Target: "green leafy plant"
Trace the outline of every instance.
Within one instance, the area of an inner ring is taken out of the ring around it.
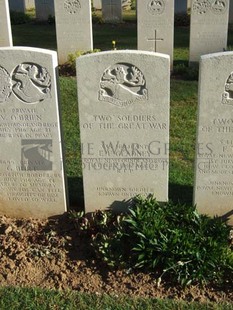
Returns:
[[[129,208],[129,213],[117,217],[110,213],[96,213],[93,218],[95,223],[96,231],[93,231],[92,244],[97,255],[97,257],[110,266],[122,266],[152,271],[158,275],[157,280],[158,287],[164,277],[183,286],[193,283],[203,283],[213,281],[223,281],[227,274],[228,280],[233,275],[232,254],[232,250],[229,244],[230,227],[220,219],[216,218],[213,219],[203,215],[199,215],[195,207],[186,205],[169,203],[162,204],[157,202],[153,195],[146,198],[137,195],[134,205]]]
[[[48,17],[48,24],[53,25],[55,25],[55,16],[52,16],[51,13]]]
[[[136,10],[136,0],[131,0],[131,5],[130,3],[131,9],[132,10]]]
[[[89,221],[84,215],[84,211],[70,211],[69,216],[70,219],[72,219],[75,226],[78,232],[86,231],[88,230],[90,226],[90,222]]]
[[[89,54],[94,53],[102,51],[99,49],[96,49],[92,50],[83,52],[85,51],[77,51],[74,53],[72,53],[68,54],[68,60],[67,64],[72,70],[76,70],[76,59],[81,56],[84,55],[85,55]]]
[[[103,24],[104,22],[102,16],[100,16],[94,9],[92,12],[92,23],[95,24]]]
[[[113,267],[120,266],[124,266],[125,254],[125,249],[128,244],[124,242],[125,240],[124,230],[122,226],[123,224],[123,220],[124,216],[120,215],[116,216],[110,211],[105,212],[103,211],[98,211],[93,214],[92,221],[93,226],[95,230],[93,231],[91,244],[93,247],[98,258],[105,262],[109,266]]]
[[[130,210],[130,215],[126,220],[129,225],[128,230],[130,235],[134,235],[134,241],[136,245],[133,247],[135,266],[141,268],[145,268],[154,269],[155,267],[162,271],[162,275],[169,272],[169,277],[175,277],[180,284],[185,285],[196,282],[201,283],[215,280],[221,278],[224,272],[229,248],[228,239],[230,228],[220,219],[211,219],[206,216],[199,215],[194,207],[185,205],[175,205],[171,203],[161,205],[152,197],[145,199],[141,197],[137,197],[135,207]]]
[[[178,64],[174,64],[172,75],[175,76],[177,76],[183,79],[188,80],[198,80],[199,71],[198,66],[189,66],[184,63],[180,63]]]

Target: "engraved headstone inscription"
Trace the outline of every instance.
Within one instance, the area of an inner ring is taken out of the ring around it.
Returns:
[[[25,0],[9,0],[9,3],[10,11],[21,12],[25,13]]]
[[[191,15],[190,38],[190,42],[189,59],[190,65],[198,63],[201,55],[209,54],[210,53],[221,52],[225,50],[227,46],[228,20],[229,10],[229,0],[193,0],[191,3]]]
[[[39,20],[44,21],[42,20],[47,21],[49,17],[50,16],[54,17],[55,13],[54,12],[54,0],[35,0],[35,1],[36,19]],[[59,0],[55,0],[57,1]]]
[[[44,218],[61,214],[66,211],[66,197],[61,139],[56,75],[57,61],[57,53],[53,51],[24,47],[20,48],[0,48],[0,139],[1,143],[0,164],[0,214],[16,217],[25,217]]]
[[[110,22],[108,23],[115,22],[121,22],[122,20],[122,0],[102,0],[102,15],[104,22]]]
[[[200,64],[199,95],[199,104],[196,151],[195,179],[194,194],[194,202],[199,210],[203,213],[211,215],[230,217],[230,223],[233,224],[233,124],[233,52],[226,52],[201,56]]]
[[[169,127],[169,75],[170,69],[169,56],[152,52],[126,51],[111,51],[84,56],[77,58],[77,77],[79,112],[82,149],[82,156],[84,191],[86,212],[91,212],[97,209],[111,208],[119,211],[126,209],[127,201],[138,194],[146,195],[153,193],[158,201],[167,201],[168,195]]]
[[[174,33],[174,0],[137,0],[137,22],[138,44],[138,50],[152,51],[162,53],[169,54],[171,61],[171,66],[173,62],[173,55]]]
[[[73,53],[77,51],[88,51],[93,49],[92,21],[91,16],[91,0],[57,0],[55,3],[55,10],[57,42],[58,53],[59,63],[61,64],[67,61],[68,54]]]
[[[13,45],[12,40],[12,35],[11,26],[9,9],[8,0],[2,0],[4,1],[0,1],[0,47],[12,46]]]

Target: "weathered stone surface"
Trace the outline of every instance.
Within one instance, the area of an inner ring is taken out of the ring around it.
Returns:
[[[107,22],[121,22],[122,20],[122,0],[102,0],[102,16],[104,21]]]
[[[56,20],[56,24],[57,42],[59,62],[61,64],[67,61],[68,54],[73,53],[77,51],[88,51],[93,49],[92,21],[91,16],[91,0],[58,0],[55,2]]]
[[[171,65],[173,62],[173,56],[174,34],[174,0],[137,0],[137,15],[138,45],[138,49],[142,50],[158,52],[168,54],[171,60]]]
[[[199,98],[199,106],[197,136],[196,159],[194,196],[194,202],[200,211],[210,215],[227,216],[231,216],[231,224],[233,224],[233,140],[232,136],[233,130],[233,52],[225,52],[202,56],[200,63]]]
[[[56,74],[57,62],[57,56],[56,52],[46,50],[29,48],[1,48],[0,53],[0,136],[1,149],[0,162],[0,214],[16,217],[26,217],[43,218],[64,213],[66,209],[66,198],[61,140]]]
[[[102,8],[102,0],[93,0],[93,7],[96,9],[101,10]]]
[[[79,114],[81,135],[85,204],[86,211],[91,212],[97,209],[112,208],[118,210],[124,209],[128,200],[138,194],[146,195],[152,192],[159,201],[167,201],[168,197],[169,119],[169,91],[170,69],[169,56],[151,52],[127,51],[97,53],[77,58],[77,73]]]
[[[221,52],[225,50],[227,46],[228,19],[229,9],[229,0],[216,0],[212,1],[206,0],[193,0],[191,4],[191,16],[190,39],[190,53],[189,58],[190,64],[199,62],[200,56],[203,55],[216,52]]]
[[[0,2],[0,30],[1,28],[0,35],[0,47],[11,46],[13,45],[12,40],[12,36],[10,18],[9,9],[8,0],[4,0]]]

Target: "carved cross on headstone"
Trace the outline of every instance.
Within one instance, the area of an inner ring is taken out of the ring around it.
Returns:
[[[154,41],[155,42],[154,51],[157,52],[157,41],[162,41],[165,39],[161,38],[157,38],[157,30],[155,30],[155,37],[153,38],[146,39],[149,41]]]

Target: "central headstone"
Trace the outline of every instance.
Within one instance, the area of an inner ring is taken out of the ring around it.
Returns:
[[[9,9],[8,0],[4,0],[0,2],[0,30],[1,28],[0,35],[0,47],[11,46],[13,45],[12,39],[12,35],[10,18]]]
[[[233,224],[233,52],[226,52],[202,56],[200,63],[199,96],[199,112],[197,133],[196,166],[194,193],[194,202],[199,210],[204,213],[214,216],[216,215],[221,216],[230,217],[230,223]]]
[[[121,22],[122,20],[122,0],[102,0],[102,15],[104,22]]]
[[[13,217],[24,217],[45,218],[61,214],[66,211],[66,198],[61,140],[56,74],[57,66],[57,56],[56,52],[41,49],[23,48],[0,48],[0,142],[1,146],[0,161],[0,213]]]
[[[174,30],[174,0],[137,0],[137,20],[138,42],[138,49],[142,50],[158,52],[168,54],[171,60],[171,65],[173,61]]]
[[[191,3],[191,15],[190,38],[190,52],[189,58],[190,64],[199,62],[199,56],[211,53],[224,51],[227,46],[228,20],[229,8],[229,0],[193,0]]]
[[[68,54],[73,53],[77,51],[88,51],[93,49],[93,43],[91,11],[91,0],[57,0],[55,3],[55,9],[57,42],[59,62],[61,64],[67,61]]]
[[[125,208],[126,202],[138,194],[145,195],[153,193],[158,201],[168,201],[168,172],[169,150],[169,91],[170,69],[169,56],[150,52],[128,51],[98,53],[77,58],[77,72],[78,94],[80,127],[81,133],[83,174],[86,212],[91,212],[100,209],[112,208],[121,211]]]

